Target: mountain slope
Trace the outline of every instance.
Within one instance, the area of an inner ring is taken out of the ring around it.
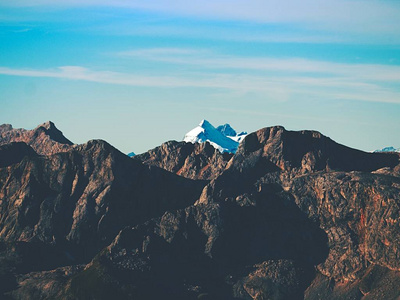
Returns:
[[[194,179],[210,180],[219,176],[224,169],[232,155],[229,153],[221,153],[207,142],[203,143],[192,143],[169,141],[145,153],[133,157],[133,159],[139,160],[148,165],[153,165],[187,178]]]
[[[47,269],[86,261],[91,258],[103,247],[110,243],[117,233],[126,226],[141,223],[152,217],[158,216],[168,209],[182,208],[194,203],[206,182],[194,181],[180,177],[158,168],[145,165],[126,156],[104,141],[94,140],[86,144],[77,146],[67,152],[62,152],[49,156],[37,156],[32,149],[7,163],[0,170],[0,244],[4,243],[4,248],[0,248],[0,259],[14,259],[18,265],[17,269],[23,272]],[[20,143],[14,143],[0,148],[0,157],[5,157],[4,152],[17,152],[21,146],[30,147]],[[14,267],[4,272],[11,272]],[[14,252],[18,257],[12,258]]]
[[[64,152],[69,150],[73,144],[73,143],[63,136],[62,132],[57,129],[54,123],[49,121],[38,126],[34,130],[18,129],[14,129],[11,124],[6,124],[0,125],[0,145],[4,145],[13,142],[24,142],[32,147],[38,154],[43,155],[50,155],[59,152]]]
[[[290,132],[281,127],[271,127],[250,134],[241,145],[224,172],[206,187],[200,200],[196,205],[183,210],[165,213],[163,217],[121,232],[100,258],[94,261],[86,272],[71,280],[71,286],[75,286],[77,280],[88,280],[87,273],[96,274],[95,270],[107,267],[106,274],[114,280],[106,283],[109,290],[128,290],[134,285],[133,295],[155,297],[170,293],[176,298],[205,297],[220,299],[260,299],[264,298],[285,299],[320,299],[321,293],[328,297],[361,299],[366,292],[379,299],[386,295],[395,298],[400,295],[395,287],[400,283],[397,242],[400,238],[400,231],[396,230],[400,200],[399,154],[371,154],[345,147],[314,131]],[[111,275],[118,270],[123,270],[136,280],[122,282]],[[166,256],[168,264],[173,262],[174,272],[159,259],[158,255]],[[381,275],[374,276],[375,286],[368,283],[372,275],[378,269]],[[378,174],[382,168],[390,168],[392,175]],[[75,288],[66,290],[70,295],[79,296],[79,291]],[[89,277],[100,285],[104,284],[103,278]],[[137,248],[144,243],[146,248]],[[143,283],[139,278],[147,278]],[[191,275],[193,269],[198,271]]]

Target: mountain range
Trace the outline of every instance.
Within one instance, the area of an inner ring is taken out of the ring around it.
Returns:
[[[187,142],[169,141],[145,153],[129,157],[104,141],[93,140],[81,145],[74,145],[49,121],[32,130],[13,129],[11,125],[0,125],[0,295],[5,299],[397,299],[400,295],[400,233],[399,224],[400,202],[400,154],[395,152],[368,153],[341,145],[316,131],[289,131],[280,126],[267,127],[249,134],[237,134],[228,124],[215,128],[206,120],[186,135]]]

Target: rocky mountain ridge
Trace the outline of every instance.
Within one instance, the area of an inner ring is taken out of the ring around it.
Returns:
[[[57,129],[54,123],[49,121],[38,126],[32,130],[27,130],[22,128],[14,129],[11,124],[6,124],[0,125],[0,145],[4,145],[8,144],[12,142],[23,142],[31,146],[38,154],[42,155],[46,155],[53,154],[59,152],[65,152],[69,150],[73,144],[73,143],[64,136],[61,131]]]
[[[13,269],[29,272],[85,262],[93,258],[96,253],[109,244],[118,232],[127,225],[138,224],[158,215],[169,209],[182,208],[194,203],[205,184],[203,181],[192,181],[155,167],[147,166],[126,156],[104,141],[94,140],[85,144],[73,147],[68,151],[40,157],[26,143],[13,143],[0,147],[0,156],[5,160],[9,153],[23,153],[15,156],[0,168],[0,240],[4,247],[1,252],[0,259],[11,265],[11,269],[5,268],[0,276],[13,278]],[[2,287],[2,291],[12,288],[12,285]]]
[[[288,131],[280,126],[261,129],[246,136],[234,155],[221,153],[208,143],[196,144],[170,141],[146,153],[130,158],[103,141],[91,141],[62,153],[39,157],[29,146],[22,143],[13,143],[0,147],[0,281],[0,292],[12,299],[159,299],[397,299],[400,295],[399,230],[400,196],[400,153],[368,153],[343,146],[315,131]]]

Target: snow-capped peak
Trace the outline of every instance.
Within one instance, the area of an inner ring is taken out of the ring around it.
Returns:
[[[228,124],[222,125],[215,128],[211,123],[206,120],[202,120],[199,125],[187,133],[184,138],[184,142],[198,143],[202,143],[207,141],[217,149],[221,152],[226,152],[235,153],[239,144],[248,133],[243,132],[238,135],[234,129]]]
[[[209,121],[208,121],[204,119],[199,123],[200,128],[201,127],[206,128],[208,127],[209,128],[212,128],[210,127],[214,128]]]
[[[224,135],[227,136],[236,136],[237,134],[235,130],[228,124],[226,122],[226,124],[218,126],[216,129]]]
[[[373,152],[377,153],[375,152],[400,152],[400,148],[397,148],[397,149],[393,147],[385,147],[385,148],[373,151]]]

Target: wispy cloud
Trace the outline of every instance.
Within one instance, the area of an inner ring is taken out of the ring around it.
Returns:
[[[120,52],[116,55],[136,59],[172,63],[177,64],[201,66],[206,69],[233,69],[257,71],[272,72],[281,72],[286,75],[292,73],[314,73],[318,76],[327,76],[332,77],[328,82],[334,82],[335,78],[352,79],[355,83],[364,80],[375,82],[377,81],[396,82],[400,84],[400,65],[362,64],[350,64],[303,59],[301,58],[287,58],[283,59],[264,57],[243,57],[224,55],[219,55],[207,50],[189,49],[185,48],[181,49],[176,48],[172,49],[168,48],[151,48]],[[280,73],[275,73],[276,77]]]
[[[107,84],[112,84],[142,87],[171,88],[179,88],[188,87],[226,90],[227,94],[233,92],[242,94],[255,93],[264,98],[279,101],[285,101],[289,99],[301,99],[312,98],[324,100],[351,100],[375,102],[383,102],[400,104],[400,92],[398,88],[388,87],[386,83],[379,83],[380,80],[389,80],[396,83],[400,82],[398,69],[394,69],[390,66],[375,66],[381,68],[377,71],[370,66],[360,66],[344,65],[338,66],[332,63],[308,61],[297,62],[292,60],[274,60],[269,69],[265,65],[266,73],[251,73],[241,72],[237,74],[230,72],[207,72],[173,73],[163,76],[142,75],[127,73],[93,70],[79,66],[64,66],[49,70],[25,69],[16,69],[4,67],[0,67],[0,74],[15,76],[56,78],[57,79],[86,81]],[[329,76],[320,76],[319,72],[329,72]],[[284,72],[276,76],[273,70]],[[363,72],[371,72],[371,74],[363,76]],[[381,76],[379,72],[387,72]],[[240,64],[241,69],[246,65]],[[254,68],[252,63],[249,68]],[[168,51],[177,52],[170,49]]]

